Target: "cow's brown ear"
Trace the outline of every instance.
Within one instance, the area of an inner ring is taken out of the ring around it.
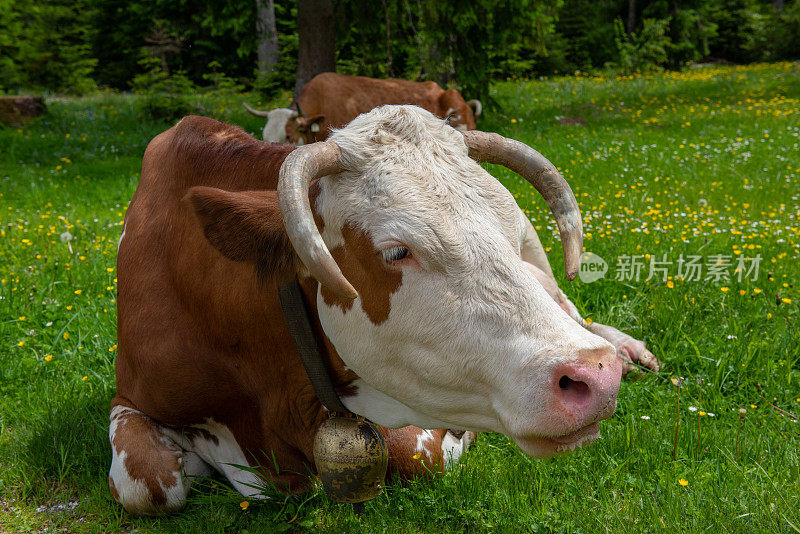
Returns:
[[[254,191],[232,192],[210,187],[198,186],[190,189],[183,200],[192,207],[207,239],[222,255],[233,261],[254,263],[260,278],[289,278],[296,273],[299,262],[285,230],[275,191]]]

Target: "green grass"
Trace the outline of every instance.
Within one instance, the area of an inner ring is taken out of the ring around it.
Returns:
[[[51,529],[97,532],[136,529],[140,532],[264,532],[287,529],[332,532],[397,532],[800,531],[800,425],[785,412],[800,416],[800,341],[796,287],[800,266],[800,68],[796,63],[696,69],[684,73],[613,79],[578,77],[498,84],[493,91],[504,110],[487,113],[479,126],[529,143],[558,165],[575,190],[585,218],[586,248],[609,261],[607,277],[591,284],[565,282],[553,220],[529,185],[503,169],[492,168],[537,225],[563,288],[589,318],[618,327],[644,340],[664,364],[661,373],[623,382],[616,414],[602,425],[603,439],[585,450],[550,460],[529,459],[504,437],[485,433],[456,469],[445,475],[391,486],[358,517],[317,490],[298,500],[279,497],[241,509],[242,499],[224,483],[211,481],[192,493],[190,506],[181,514],[155,519],[129,517],[110,497],[106,480],[111,451],[107,443],[108,405],[114,391],[115,319],[115,252],[125,208],[135,188],[147,141],[168,126],[140,120],[133,97],[109,94],[49,103],[49,114],[24,128],[0,130],[0,532]],[[679,255],[701,255],[703,263],[718,255],[763,257],[758,280],[726,281],[678,279]],[[260,133],[262,121],[240,111],[240,97],[206,101],[207,113]],[[643,277],[639,280],[615,280],[617,257],[643,255]],[[648,277],[648,255],[673,261],[667,281]],[[558,117],[580,117],[586,125],[560,126]],[[678,412],[677,455],[672,459]],[[59,237],[69,231],[72,250]],[[670,379],[685,378],[679,390]]]

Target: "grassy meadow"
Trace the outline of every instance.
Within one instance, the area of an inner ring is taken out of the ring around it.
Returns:
[[[225,483],[214,479],[199,485],[184,513],[156,519],[130,517],[112,499],[106,482],[111,453],[107,438],[109,402],[114,393],[116,247],[128,202],[136,186],[143,152],[149,139],[170,125],[142,120],[136,96],[102,93],[78,99],[51,99],[48,114],[23,129],[0,127],[0,532],[117,532],[258,532],[287,531],[338,532],[700,532],[800,532],[800,335],[798,331],[800,256],[800,65],[787,63],[741,67],[707,67],[647,76],[608,78],[580,75],[533,81],[509,80],[492,89],[502,109],[486,112],[478,127],[529,143],[558,165],[576,193],[585,220],[585,247],[609,263],[605,277],[591,283],[565,281],[554,221],[533,188],[503,168],[489,169],[511,190],[540,233],[562,287],[589,319],[615,326],[645,341],[662,362],[662,372],[623,381],[615,416],[601,424],[604,439],[571,455],[545,460],[529,459],[502,435],[483,434],[457,467],[445,475],[392,485],[358,517],[350,507],[330,502],[319,489],[297,499],[274,494],[265,502],[245,501]],[[260,136],[262,121],[243,112],[245,95],[202,99],[206,114],[240,125]],[[701,266],[699,281],[687,265]]]

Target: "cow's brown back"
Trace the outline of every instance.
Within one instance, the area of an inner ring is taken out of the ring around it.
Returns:
[[[286,472],[297,471],[301,476],[284,475],[281,479],[296,486],[305,480],[315,427],[324,416],[297,355],[280,311],[274,280],[259,280],[252,263],[229,261],[208,242],[190,204],[182,200],[189,188],[200,185],[232,191],[276,189],[279,168],[292,146],[259,142],[238,128],[200,117],[186,117],[177,125],[153,139],[144,156],[141,179],[128,210],[118,256],[118,317],[117,396],[113,402],[140,410],[159,422],[178,427],[205,422],[209,417],[227,426],[255,464],[273,466],[272,458],[261,456],[259,451],[272,451]],[[316,295],[316,281],[303,279],[305,295]],[[314,325],[320,342],[334,354],[318,323]],[[314,298],[306,298],[312,310],[316,309]]]
[[[365,113],[381,105],[398,105],[409,104],[419,106],[442,118],[446,118],[450,109],[463,114],[467,129],[473,130],[476,126],[473,111],[466,104],[458,91],[451,89],[445,91],[434,81],[418,82],[400,79],[377,79],[359,76],[349,76],[336,73],[321,73],[306,84],[297,100],[299,108],[306,117],[325,115],[321,130],[323,135],[319,136],[314,140],[321,140],[327,137],[331,128],[341,128],[361,113]]]

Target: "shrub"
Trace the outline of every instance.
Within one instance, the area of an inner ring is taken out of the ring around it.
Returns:
[[[639,33],[632,33],[628,39],[621,19],[615,19],[615,27],[616,33],[615,42],[619,56],[617,61],[606,65],[625,74],[658,70],[662,70],[664,65],[667,61],[667,50],[671,43],[666,33],[670,20],[671,19],[644,19],[642,28]]]
[[[172,74],[168,74],[162,69],[160,60],[154,57],[146,56],[139,61],[145,73],[135,76],[132,85],[134,92],[144,95],[140,101],[140,110],[147,120],[171,122],[196,110],[197,106],[190,103],[190,96],[196,92],[196,87],[181,70]]]

